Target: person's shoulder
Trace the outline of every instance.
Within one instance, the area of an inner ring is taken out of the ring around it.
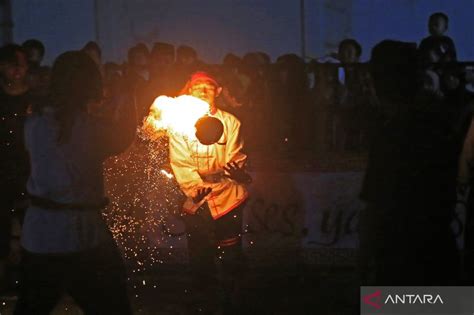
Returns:
[[[425,37],[420,41],[420,45],[419,46],[425,45],[432,41],[433,40],[433,36],[429,35],[430,36]]]
[[[450,43],[450,44],[454,44],[454,40],[449,36],[445,35],[443,35],[443,40]]]

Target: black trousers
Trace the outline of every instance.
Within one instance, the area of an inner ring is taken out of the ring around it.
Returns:
[[[78,253],[57,255],[49,254],[39,254],[25,253],[23,263],[23,278],[20,288],[19,296],[14,315],[37,315],[48,314],[53,310],[63,293],[68,293],[82,309],[85,314],[132,314],[127,294],[125,265],[115,243],[111,242],[90,250]]]
[[[191,270],[195,280],[202,285],[217,274],[216,265],[216,259],[222,262],[222,270],[228,276],[235,277],[242,269],[243,260],[242,245],[242,218],[245,203],[230,212],[216,220],[212,218],[209,208],[206,203],[193,215],[187,214],[183,217],[185,222],[188,247],[188,253]]]

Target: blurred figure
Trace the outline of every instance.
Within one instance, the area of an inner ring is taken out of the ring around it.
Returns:
[[[346,39],[342,41],[341,41],[338,48],[338,58],[342,64],[347,64],[356,63],[360,62],[360,57],[362,53],[362,48],[358,42],[356,40],[352,39]]]
[[[28,64],[28,72],[27,76],[28,84],[32,90],[35,90],[38,94],[42,95],[46,94],[47,82],[43,81],[45,79],[44,75],[47,68],[41,66],[41,63],[44,57],[45,53],[45,47],[39,40],[31,39],[24,42],[22,46],[27,56]]]
[[[417,85],[416,76],[416,44],[387,40],[379,43],[372,49],[370,63],[376,91],[381,104],[375,120],[374,135],[371,139],[368,160],[360,197],[366,203],[366,207],[360,211],[359,226],[359,236],[360,246],[358,264],[362,284],[369,285],[377,285],[390,284],[385,278],[385,274],[391,275],[385,263],[398,254],[387,248],[387,244],[392,243],[392,239],[399,240],[400,230],[394,228],[392,216],[407,206],[400,201],[398,190],[398,183],[405,178],[400,176],[400,171],[402,158],[401,147],[402,140],[405,133],[407,111],[411,110]]]
[[[248,53],[242,58],[241,69],[242,74],[248,77],[247,98],[249,111],[266,112],[265,105],[267,78],[269,65],[260,53]]]
[[[139,82],[144,82],[150,80],[150,73],[149,64],[150,54],[148,49],[145,44],[139,44],[129,49],[127,62],[126,73],[127,83],[133,86]]]
[[[154,44],[151,52],[149,61],[150,69],[150,75],[151,75],[144,100],[150,106],[155,99],[155,98],[161,95],[175,96],[179,93],[179,88],[177,88],[176,79],[173,66],[175,62],[175,49],[173,45],[166,43],[158,42]]]
[[[428,27],[430,35],[422,40],[419,46],[420,57],[422,64],[444,62],[453,62],[457,60],[457,57],[455,45],[452,39],[444,34],[448,29],[449,19],[447,15],[441,12],[435,12],[429,18]]]
[[[176,81],[176,89],[179,90],[187,81],[191,74],[199,70],[204,70],[202,62],[198,61],[198,56],[196,50],[189,46],[183,45],[178,47],[176,54],[176,61],[173,67],[173,70]]]
[[[51,68],[48,66],[41,66],[36,73],[32,82],[30,79],[29,83],[31,87],[35,94],[36,95],[40,97],[44,97],[48,95],[51,76]]]
[[[97,43],[93,41],[89,41],[81,50],[85,53],[94,61],[98,68],[101,74],[104,75],[104,70],[102,64],[102,52],[100,47]]]
[[[222,77],[222,86],[223,86],[221,106],[231,113],[241,118],[246,114],[241,111],[246,111],[245,105],[249,101],[246,99],[247,95],[247,89],[250,83],[250,79],[242,73],[242,59],[231,53],[229,53],[224,57],[221,71]]]
[[[112,62],[108,62],[104,64],[104,95],[106,98],[114,96],[120,94],[124,86],[122,78],[122,67],[116,63]]]
[[[102,100],[102,77],[95,63],[85,53],[73,51],[60,55],[53,64],[50,98],[47,103],[35,110],[35,114],[28,118],[25,124],[25,143],[30,157],[31,171],[27,186],[30,202],[25,218],[22,233],[22,245],[25,251],[23,266],[23,279],[14,314],[49,314],[66,291],[87,314],[132,314],[126,290],[126,272],[121,256],[101,213],[108,201],[104,195],[103,178],[103,162],[108,157],[123,152],[134,139],[136,123],[134,110],[126,97],[114,99],[115,115],[98,119],[86,113],[90,104]]]
[[[14,279],[10,277],[10,272],[7,278],[6,270],[7,266],[13,266],[19,263],[20,258],[19,243],[19,226],[22,220],[27,198],[25,194],[26,188],[26,181],[29,174],[29,165],[28,156],[24,144],[23,129],[26,117],[31,108],[33,97],[27,82],[28,63],[26,53],[21,46],[11,44],[0,48],[0,116],[2,120],[0,127],[0,172],[1,184],[0,205],[0,291],[15,288]]]
[[[238,81],[234,81],[235,92],[231,92],[228,98],[226,97],[227,91],[224,89],[223,93],[229,104],[234,103],[234,111],[242,121],[242,131],[246,139],[246,146],[248,150],[263,149],[270,149],[270,147],[264,145],[265,141],[270,138],[271,132],[269,128],[260,129],[259,126],[270,126],[271,118],[269,114],[270,94],[269,83],[270,65],[261,53],[254,52],[245,54],[240,62],[234,58],[235,63],[232,67]]]
[[[197,53],[192,47],[184,45],[178,47],[177,52],[176,60],[176,64],[185,67],[194,67],[198,66],[198,58]]]
[[[27,55],[27,59],[29,64],[29,70],[34,69],[40,67],[45,54],[45,48],[43,44],[38,40],[34,39],[32,39],[25,41],[22,45],[22,46],[25,51]]]
[[[442,70],[441,82],[440,84],[446,106],[446,117],[450,119],[453,131],[455,134],[458,141],[463,141],[465,137],[470,124],[471,119],[474,113],[474,95],[467,91],[465,87],[466,86],[465,71],[461,65],[454,65],[453,66],[449,66]]]
[[[360,62],[360,57],[362,53],[362,49],[359,43],[353,39],[345,39],[339,44],[338,55],[342,66],[338,70],[338,86],[337,94],[338,118],[335,122],[334,131],[336,142],[335,146],[336,150],[345,150],[358,151],[367,149],[372,128],[371,125],[373,121],[376,109],[378,111],[379,104],[371,74],[367,66],[355,64]]]
[[[128,53],[128,60],[123,76],[124,84],[126,88],[132,91],[134,96],[139,118],[143,117],[148,114],[148,110],[151,104],[149,100],[153,97],[148,95],[151,93],[147,91],[148,85],[150,78],[150,54],[146,44],[138,44],[130,49]]]
[[[363,198],[368,202],[368,206],[361,214],[361,255],[363,259],[373,259],[375,273],[372,285],[381,285],[442,286],[459,284],[460,258],[455,236],[451,226],[457,199],[456,186],[458,159],[462,146],[453,129],[451,119],[447,118],[447,109],[438,74],[431,70],[426,70],[420,78],[419,88],[411,104],[381,127],[369,159],[369,164],[364,185]]]
[[[170,69],[175,62],[175,49],[173,45],[166,43],[158,42],[153,45],[150,56],[150,65],[152,73],[152,78],[154,79],[158,77]]]
[[[268,105],[272,107],[267,108],[267,113],[273,117],[271,125],[273,144],[276,149],[287,153],[294,152],[299,149],[302,149],[306,141],[304,128],[302,127],[307,125],[302,121],[306,121],[307,107],[305,102],[307,94],[307,79],[305,65],[304,61],[298,56],[294,54],[288,54],[278,57],[275,66],[271,90],[272,99]]]
[[[314,122],[308,125],[308,129],[309,137],[308,142],[314,152],[326,152],[331,148],[335,147],[334,141],[334,136],[331,131],[334,129],[338,116],[336,109],[337,97],[337,86],[338,88],[337,73],[338,67],[330,63],[326,63],[312,62],[309,66],[314,75],[314,85],[310,90],[308,94],[308,101],[309,106],[307,120]]]
[[[387,273],[385,274],[387,281],[394,281],[400,284],[407,282],[413,285],[459,285],[460,267],[460,258],[455,236],[451,226],[455,216],[454,212],[457,200],[456,185],[462,143],[452,124],[452,110],[447,106],[445,96],[441,90],[440,79],[435,71],[427,70],[421,78],[422,81],[411,111],[407,112],[404,125],[399,126],[405,130],[401,144],[401,161],[398,188],[400,208],[391,214],[392,226],[397,230],[404,231],[403,235],[386,244],[387,249],[393,248],[392,256],[386,262]],[[408,270],[397,277],[389,274],[393,269]],[[400,263],[406,267],[400,269]]]

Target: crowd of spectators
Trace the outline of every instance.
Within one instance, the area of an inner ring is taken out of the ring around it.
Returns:
[[[469,63],[458,63],[454,42],[446,34],[448,27],[448,17],[442,13],[434,13],[428,21],[430,35],[419,44],[385,40],[372,49],[370,62],[361,64],[362,47],[355,39],[344,39],[334,54],[307,62],[295,54],[285,54],[273,60],[265,52],[250,52],[241,57],[231,53],[226,55],[221,64],[208,64],[202,61],[194,48],[184,45],[176,47],[169,43],[157,42],[150,47],[142,42],[129,49],[127,59],[121,63],[103,61],[100,45],[91,41],[81,49],[99,66],[104,85],[104,98],[110,98],[125,90],[132,92],[140,120],[145,117],[154,99],[161,95],[177,96],[191,74],[198,70],[212,73],[223,87],[223,92],[217,101],[221,108],[236,115],[242,122],[247,151],[263,151],[293,157],[298,153],[315,154],[330,152],[369,152],[369,165],[362,196],[376,208],[381,204],[386,207],[395,189],[400,197],[389,208],[436,192],[443,196],[456,185],[456,162],[462,148],[462,143],[471,121],[474,95],[473,77]],[[0,244],[0,258],[9,256],[11,244],[11,212],[21,212],[29,166],[23,143],[23,126],[26,116],[36,108],[32,105],[47,99],[51,68],[42,64],[46,49],[39,40],[28,40],[21,45],[9,44],[0,48],[0,167],[2,196],[0,214]],[[97,105],[88,109],[92,115],[103,115],[108,109]],[[431,185],[420,185],[416,191],[409,188],[417,179]],[[433,170],[446,166],[446,171],[435,176]],[[421,164],[424,168],[422,174],[414,172]],[[401,170],[406,176],[405,181],[399,181]],[[5,265],[0,262],[0,276]],[[19,238],[15,231],[12,239]]]
[[[448,27],[448,17],[442,13],[434,13],[429,20],[429,36],[422,40],[418,48],[414,45],[406,56],[394,56],[399,60],[389,60],[405,42],[383,47],[385,56],[376,51],[378,46],[372,52],[371,63],[361,63],[362,47],[355,39],[346,39],[340,42],[337,52],[308,62],[295,54],[285,54],[272,61],[269,55],[263,52],[250,52],[241,57],[230,53],[225,56],[221,64],[207,64],[200,59],[197,51],[191,47],[183,45],[176,47],[169,43],[155,42],[150,49],[144,42],[129,48],[127,59],[121,63],[103,61],[100,46],[95,42],[89,42],[82,48],[101,69],[106,90],[104,97],[109,97],[124,89],[134,91],[137,107],[142,115],[146,115],[149,107],[155,98],[160,95],[177,96],[190,74],[198,70],[210,72],[218,78],[224,89],[218,103],[222,108],[238,116],[243,122],[247,150],[268,150],[274,152],[288,152],[367,151],[376,116],[393,113],[394,109],[383,100],[383,94],[388,87],[375,85],[373,77],[382,74],[377,72],[377,64],[400,62],[410,63],[412,74],[410,80],[415,80],[413,86],[421,90],[429,86],[441,98],[466,104],[471,94],[463,88],[470,76],[462,65],[452,66],[457,61],[455,46],[451,38],[445,35]],[[25,79],[30,89],[46,95],[49,79],[49,67],[40,65],[46,49],[38,40],[27,40],[18,51],[27,55],[28,69]],[[416,52],[416,59],[409,59]]]

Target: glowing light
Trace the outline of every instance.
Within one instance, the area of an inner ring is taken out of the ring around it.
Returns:
[[[163,169],[159,171],[161,172],[160,173],[164,175],[169,179],[172,179],[174,177],[173,174],[170,173]]]
[[[202,100],[188,95],[184,95],[174,98],[165,96],[161,96],[156,99],[150,108],[150,112],[145,121],[145,125],[147,128],[151,127],[154,131],[159,132],[166,131],[175,133],[195,139],[195,124],[198,119],[209,113],[210,108],[209,104]]]

